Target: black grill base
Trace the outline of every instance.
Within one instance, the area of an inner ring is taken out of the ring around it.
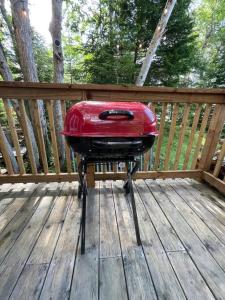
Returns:
[[[73,149],[74,151],[78,153],[84,157],[93,158],[101,160],[108,159],[114,159],[121,160],[118,158],[124,159],[124,157],[128,157],[137,156],[149,150],[152,146],[155,140],[155,136],[148,136],[135,138],[105,137],[77,137],[67,136],[66,139],[68,143]]]

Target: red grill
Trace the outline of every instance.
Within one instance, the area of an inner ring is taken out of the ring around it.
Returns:
[[[63,133],[66,137],[68,144],[72,147],[74,151],[81,155],[81,161],[78,167],[80,186],[79,184],[78,198],[82,198],[83,203],[81,225],[81,253],[85,253],[85,226],[86,204],[87,189],[86,178],[87,164],[95,162],[113,162],[111,161],[125,162],[127,167],[127,180],[124,186],[126,193],[130,194],[137,241],[138,245],[141,244],[132,183],[132,177],[139,167],[139,161],[134,157],[142,154],[152,147],[155,138],[158,134],[156,126],[156,116],[146,105],[139,103],[113,102],[83,101],[72,106],[69,110],[66,115]],[[136,163],[131,170],[131,162]]]
[[[138,155],[150,149],[154,141],[155,137],[158,133],[156,127],[156,118],[152,111],[146,106],[140,103],[112,102],[83,101],[71,107],[66,116],[64,130],[68,142],[74,150],[83,156],[102,160],[107,159],[111,159],[126,158]]]

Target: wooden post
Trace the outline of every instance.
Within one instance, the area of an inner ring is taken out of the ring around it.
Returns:
[[[87,186],[91,188],[91,187],[95,187],[95,175],[94,177],[95,171],[95,164],[93,163],[94,164],[90,164],[87,169]]]
[[[223,129],[225,118],[225,105],[223,105],[217,104],[215,109],[210,123],[208,132],[205,144],[202,153],[201,159],[199,165],[199,169],[201,169],[205,171],[209,171],[213,155],[214,155],[219,139],[222,128]]]

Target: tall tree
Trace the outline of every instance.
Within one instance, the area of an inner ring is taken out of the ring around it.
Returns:
[[[174,7],[176,3],[176,0],[168,0],[162,13],[159,23],[158,23],[155,31],[149,46],[147,50],[146,57],[145,57],[139,74],[136,81],[136,85],[141,86],[143,86],[147,77],[150,68],[157,49],[159,45],[170,17]]]
[[[134,83],[140,70],[140,65],[144,58],[158,22],[165,6],[166,0],[153,1],[135,0],[119,0],[113,1],[105,0],[101,0],[97,9],[93,11],[92,16],[86,17],[85,21],[86,31],[88,34],[83,44],[84,61],[83,68],[86,72],[88,81],[99,83]],[[146,85],[162,85],[175,86],[179,85],[180,76],[186,74],[193,68],[195,60],[196,37],[193,33],[193,20],[189,13],[189,7],[192,0],[181,0],[177,2],[176,7],[171,17],[151,66],[151,74],[147,74]],[[76,23],[72,28],[75,36],[78,34]]]
[[[63,83],[64,79],[64,63],[63,58],[62,39],[61,35],[62,25],[62,4],[63,0],[52,0],[52,20],[50,26],[50,30],[52,38],[53,52],[54,77],[54,82],[59,83]],[[61,107],[60,100],[54,101],[54,109],[55,123],[57,139],[58,148],[61,165],[63,165],[65,158],[65,145],[64,138],[61,132],[63,129],[63,123]]]
[[[11,4],[12,18],[15,35],[16,43],[18,49],[19,59],[21,67],[22,72],[24,77],[24,80],[30,82],[39,82],[38,76],[37,69],[35,62],[33,50],[32,39],[32,31],[30,25],[28,5],[28,0],[10,0]],[[47,144],[48,144],[47,124],[46,122],[44,105],[42,100],[38,100],[38,106],[41,123],[43,133]],[[33,117],[33,110],[31,105],[30,107],[30,112]]]
[[[9,67],[8,64],[1,42],[0,43],[0,74],[5,81],[13,81],[13,76]],[[36,166],[39,167],[39,154],[37,145],[33,129],[31,122],[30,121],[28,117],[27,119],[28,122],[27,122],[29,134],[32,142],[33,150],[35,158]],[[9,100],[13,107],[17,115],[18,120],[21,127],[22,129],[22,125],[24,121],[21,116],[18,101],[14,99],[10,99],[12,100]]]

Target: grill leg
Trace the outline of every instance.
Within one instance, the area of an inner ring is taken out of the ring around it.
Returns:
[[[140,236],[138,220],[136,208],[134,193],[133,188],[132,180],[132,176],[135,174],[139,167],[140,162],[138,161],[136,161],[136,163],[133,169],[131,171],[130,165],[127,161],[127,173],[128,179],[124,186],[125,190],[128,195],[128,193],[130,194],[132,210],[133,214],[134,225],[135,227],[136,238],[138,246],[142,245],[141,244],[141,240]]]
[[[81,227],[81,254],[84,254],[85,252],[85,234],[86,218],[86,197],[87,195],[86,184],[84,184],[83,189],[82,206],[82,210]]]
[[[82,177],[81,187],[82,203],[82,208],[81,225],[81,254],[84,254],[85,252],[85,236],[86,218],[86,207],[87,189],[87,183],[86,179],[87,173],[87,163],[84,161],[82,166],[82,170],[84,165],[84,174]]]

